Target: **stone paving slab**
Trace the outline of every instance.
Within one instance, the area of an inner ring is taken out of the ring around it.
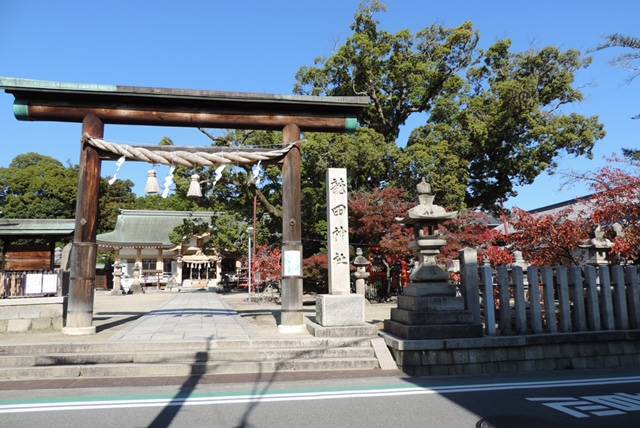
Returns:
[[[170,300],[158,309],[153,310],[133,322],[125,329],[112,337],[110,341],[161,341],[231,339],[247,339],[253,336],[244,319],[234,310],[216,293],[205,292],[184,292],[178,293]]]

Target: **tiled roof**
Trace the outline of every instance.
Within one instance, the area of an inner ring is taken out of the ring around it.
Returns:
[[[72,234],[75,228],[75,219],[22,219],[0,218],[0,236],[40,236],[44,235],[55,236],[63,236]]]
[[[114,246],[118,245],[127,246],[137,245],[146,246],[161,246],[165,248],[174,247],[168,236],[174,228],[182,224],[184,219],[199,219],[209,222],[217,213],[204,211],[169,211],[147,210],[120,210],[116,223],[115,229],[111,232],[104,233],[97,236],[97,244],[105,246]]]

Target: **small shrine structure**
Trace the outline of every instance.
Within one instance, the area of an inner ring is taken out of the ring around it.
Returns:
[[[21,219],[1,218],[0,223],[0,239],[2,243],[2,262],[1,271],[38,271],[53,270],[55,262],[55,246],[57,241],[70,240],[75,228],[75,219]]]
[[[216,254],[206,255],[201,251],[207,236],[195,237],[180,245],[172,243],[169,236],[175,227],[182,225],[184,220],[190,219],[210,222],[216,212],[195,211],[129,210],[121,209],[113,231],[97,235],[97,243],[101,250],[113,251],[115,255],[114,272],[114,294],[119,294],[123,291],[139,291],[144,284],[169,287],[194,286],[202,289],[209,286],[216,287],[221,277],[221,260]]]

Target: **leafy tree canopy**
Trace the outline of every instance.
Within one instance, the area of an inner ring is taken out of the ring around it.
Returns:
[[[478,35],[470,22],[452,29],[434,25],[414,33],[406,29],[394,34],[380,29],[374,14],[384,9],[380,2],[374,1],[360,7],[351,26],[353,33],[331,57],[318,59],[314,66],[302,67],[297,74],[296,92],[306,94],[347,95],[367,94],[373,103],[363,116],[364,124],[380,133],[388,144],[396,142],[400,127],[412,113],[427,113],[426,124],[414,131],[394,170],[397,180],[393,183],[411,191],[420,176],[429,176],[439,197],[450,205],[494,208],[501,199],[516,195],[515,186],[529,184],[543,171],[554,169],[556,156],[561,152],[590,156],[593,144],[605,134],[597,118],[562,112],[564,106],[582,100],[582,94],[573,87],[575,72],[589,64],[574,50],[562,51],[553,47],[514,54],[508,40],[499,41],[485,51],[478,49]]]
[[[4,217],[13,218],[74,218],[78,177],[78,166],[65,166],[60,162],[50,157],[35,153],[27,153],[16,156],[7,168],[0,168],[0,207]],[[124,181],[118,180],[111,186],[102,178],[100,185],[99,212],[98,232],[112,230],[118,213],[118,209],[132,206],[135,200],[135,196],[132,192],[133,183],[128,180]]]

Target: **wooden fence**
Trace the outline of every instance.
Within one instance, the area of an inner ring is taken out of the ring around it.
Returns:
[[[474,316],[475,320],[483,323],[486,335],[514,335],[611,330],[640,329],[640,284],[637,266],[582,266],[530,267],[525,270],[518,266],[500,266],[495,269],[487,265],[479,267],[473,257],[476,251],[467,249],[461,252],[461,267],[465,304]]]
[[[8,298],[27,297],[58,296],[62,296],[63,282],[62,274],[51,271],[0,271],[0,299]]]

